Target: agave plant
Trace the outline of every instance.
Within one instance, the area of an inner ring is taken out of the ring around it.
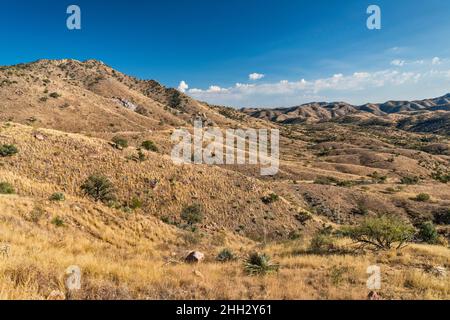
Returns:
[[[279,265],[271,261],[271,259],[268,255],[255,252],[249,255],[244,264],[245,271],[250,275],[265,275],[273,272],[277,272],[279,269]]]

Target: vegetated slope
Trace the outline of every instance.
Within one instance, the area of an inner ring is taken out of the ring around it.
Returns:
[[[415,104],[401,108],[402,103],[391,103],[386,106],[365,106],[373,112],[363,112],[347,104],[312,104],[303,110],[292,109],[287,117],[282,110],[264,111],[256,118],[240,111],[196,101],[173,89],[168,89],[153,81],[143,81],[124,75],[97,61],[41,60],[36,63],[0,68],[0,145],[15,145],[17,154],[0,158],[0,181],[11,184],[16,194],[0,194],[0,250],[5,243],[12,249],[8,256],[0,256],[0,298],[11,299],[25,298],[46,299],[54,289],[66,293],[66,298],[97,299],[131,298],[182,299],[344,299],[366,298],[367,266],[376,261],[384,271],[383,298],[449,298],[449,284],[426,271],[437,265],[448,267],[449,253],[446,247],[414,244],[400,255],[391,252],[347,254],[351,246],[346,239],[341,239],[344,254],[334,251],[318,254],[308,251],[310,240],[325,225],[338,229],[343,224],[356,224],[366,218],[382,214],[403,216],[418,228],[423,222],[432,221],[443,239],[450,237],[450,230],[446,219],[450,202],[450,144],[446,137],[433,134],[420,134],[399,130],[394,126],[413,131],[446,132],[439,119],[445,116],[445,97],[424,102],[432,111],[414,110]],[[205,125],[226,128],[276,128],[281,130],[280,173],[272,177],[260,177],[259,166],[236,166],[174,165],[170,157],[172,130],[181,126],[190,128],[194,119],[201,119]],[[249,277],[241,263],[253,251],[269,253],[281,266],[279,273],[268,277]],[[93,174],[107,177],[114,186],[117,200],[106,203],[96,202],[81,191],[81,185]],[[82,291],[70,292],[64,285],[66,267],[78,265],[83,272]],[[191,205],[200,205],[204,218],[190,226],[182,217],[182,212]],[[192,249],[206,253],[206,263],[194,266],[184,265],[184,258]],[[224,247],[236,254],[236,260],[218,264],[215,258]],[[119,147],[110,141],[114,136],[127,140],[129,147]],[[147,152],[140,144],[150,139],[157,148]],[[64,195],[64,201],[49,200],[56,192]],[[428,194],[425,201],[417,201],[418,194]],[[308,120],[296,121],[297,116]]]
[[[291,124],[312,123],[332,121],[345,122],[362,125],[379,125],[397,127],[405,130],[417,132],[427,132],[450,135],[449,125],[450,103],[450,93],[444,96],[432,99],[413,101],[391,101],[381,104],[373,104],[371,103],[359,106],[351,105],[344,102],[325,103],[327,102],[311,103],[289,108],[267,109],[249,108],[251,109],[242,109],[243,112],[253,117],[267,120],[282,124]]]
[[[97,132],[142,131],[176,127],[190,123],[197,117],[211,124],[232,124],[233,122],[200,103],[173,89],[168,89],[153,81],[142,81],[125,75],[98,61],[92,60],[81,62],[74,60],[40,60],[33,63],[0,68],[0,95],[2,99],[0,106],[0,120],[9,121],[72,132]]]
[[[269,238],[285,237],[292,231],[302,227],[295,218],[297,208],[286,201],[278,201],[270,205],[265,205],[261,199],[271,193],[270,185],[253,178],[248,178],[238,173],[214,167],[189,165],[176,166],[170,157],[153,152],[144,151],[145,159],[139,160],[138,151],[132,147],[121,150],[114,148],[106,141],[47,129],[37,129],[17,124],[3,124],[0,133],[0,144],[14,144],[20,151],[15,157],[2,159],[2,169],[38,183],[48,183],[54,186],[53,192],[62,192],[76,196],[83,196],[80,187],[89,176],[94,174],[106,176],[111,180],[116,190],[118,201],[117,206],[126,207],[136,198],[143,204],[137,212],[181,223],[180,215],[183,208],[197,203],[202,205],[205,215],[203,226],[206,230],[217,231],[225,228],[230,231],[258,238],[265,235]],[[39,189],[28,191],[27,186],[21,184],[16,186],[21,194],[47,198],[51,195]],[[265,225],[261,223],[268,214],[272,220]]]

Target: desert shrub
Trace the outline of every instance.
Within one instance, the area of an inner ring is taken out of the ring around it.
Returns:
[[[85,181],[81,188],[85,195],[89,196],[96,201],[100,201],[106,203],[115,199],[114,188],[110,180],[106,177],[98,175],[92,175]]]
[[[189,225],[192,226],[198,223],[202,222],[203,218],[204,218],[201,205],[199,204],[194,204],[189,206],[188,206],[183,209],[181,214],[181,218]]]
[[[0,194],[14,194],[15,192],[14,188],[13,187],[10,183],[6,182],[0,182]]]
[[[422,202],[426,202],[430,200],[430,195],[425,193],[421,193],[417,195],[414,199],[415,201]]]
[[[371,173],[373,174],[367,175],[372,178],[372,181],[377,184],[384,184],[386,181],[387,180],[387,176],[380,175],[379,173],[375,171],[375,172]]]
[[[114,143],[115,147],[120,149],[127,148],[128,146],[128,141],[122,137],[116,136],[112,138],[112,142]]]
[[[328,253],[336,248],[336,240],[332,233],[332,227],[324,227],[317,231],[312,238],[309,245],[309,251],[317,254]]]
[[[31,221],[35,223],[38,223],[41,218],[46,214],[45,210],[43,208],[36,206],[38,207],[34,207],[32,211],[29,214],[27,218],[27,220]]]
[[[322,177],[318,177],[314,180],[314,184],[326,185],[330,185],[339,183],[339,180],[333,177],[328,177],[330,176],[325,177],[321,176]]]
[[[64,226],[64,221],[61,217],[57,216],[58,217],[53,218],[51,222],[51,223],[57,227],[61,227]]]
[[[424,222],[419,228],[418,237],[420,240],[429,244],[435,244],[438,242],[439,236],[437,231],[433,223],[431,222]]]
[[[434,180],[444,183],[446,183],[450,182],[450,174],[448,173],[443,173],[443,172],[439,170],[434,172],[433,171],[432,175],[431,175]]]
[[[416,176],[405,176],[407,177],[402,177],[400,181],[401,184],[412,185],[418,184],[420,182],[420,178]]]
[[[52,92],[49,96],[52,98],[56,99],[62,96],[56,92]]]
[[[279,271],[279,265],[271,261],[270,256],[260,253],[255,252],[255,253],[250,254],[247,258],[244,263],[244,269],[248,275],[264,275],[275,272]]]
[[[262,197],[261,200],[264,204],[270,204],[275,202],[279,200],[279,196],[277,194],[273,193],[270,194]]]
[[[3,157],[8,157],[14,155],[18,153],[18,150],[16,146],[12,145],[3,144],[5,145],[0,145],[0,156]]]
[[[56,193],[52,194],[49,198],[50,201],[64,201],[65,199],[65,195],[62,193]]]
[[[436,224],[445,225],[450,224],[450,209],[448,208],[443,208],[434,213],[434,221]]]
[[[383,216],[367,218],[357,226],[354,226],[343,228],[342,234],[349,237],[358,243],[370,246],[380,250],[390,250],[395,243],[397,249],[401,249],[408,242],[412,240],[415,230],[411,225],[395,215],[383,215]]]
[[[134,197],[135,198],[132,198],[129,204],[129,207],[133,210],[135,210],[141,208],[143,205],[142,201],[138,198]]]
[[[138,152],[137,157],[140,162],[142,162],[146,160],[147,159],[146,155],[141,151],[143,150],[138,150]]]
[[[148,151],[157,152],[158,150],[158,149],[154,142],[150,140],[145,140],[147,141],[142,142],[141,147]]]
[[[220,262],[226,262],[235,260],[235,256],[231,250],[229,249],[223,249],[222,252],[221,250],[217,256],[216,260]]]

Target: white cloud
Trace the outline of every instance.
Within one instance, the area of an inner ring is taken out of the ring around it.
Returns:
[[[432,64],[434,65],[438,65],[441,64],[441,59],[438,57],[434,57],[432,60]]]
[[[188,88],[189,88],[188,84],[184,81],[181,81],[178,87],[178,90],[181,92],[185,93]]]
[[[405,65],[405,61],[404,60],[396,59],[392,61],[391,60],[391,65],[399,67],[401,67]]]
[[[253,80],[254,81],[259,80],[265,77],[265,75],[263,74],[257,73],[253,73],[249,75],[249,80]]]
[[[328,77],[314,79],[284,80],[266,83],[237,83],[229,87],[222,87],[214,85],[206,89],[191,89],[187,92],[194,98],[216,104],[244,107],[265,107],[290,106],[313,101],[345,101],[355,104],[361,104],[369,102],[382,102],[394,99],[410,100],[438,96],[449,91],[450,85],[450,59],[438,59],[438,64],[432,64],[432,60],[419,60],[403,61],[401,70],[397,66],[382,70],[360,71],[348,74],[339,73]]]

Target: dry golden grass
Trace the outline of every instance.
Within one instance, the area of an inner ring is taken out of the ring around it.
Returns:
[[[0,248],[10,247],[8,254],[0,250],[0,299],[46,299],[56,290],[63,292],[68,299],[366,299],[368,292],[366,285],[368,265],[379,265],[382,271],[382,297],[389,299],[450,299],[449,277],[439,278],[426,270],[439,265],[449,270],[450,252],[445,246],[412,245],[401,251],[350,253],[348,240],[341,240],[340,246],[345,249],[339,253],[319,255],[307,251],[310,236],[325,223],[337,227],[343,223],[355,223],[366,213],[372,215],[379,213],[400,214],[417,223],[433,219],[435,213],[450,206],[450,185],[432,180],[435,170],[449,171],[450,155],[433,155],[420,150],[430,137],[386,128],[365,128],[330,123],[285,127],[197,102],[183,95],[181,108],[168,107],[171,91],[152,81],[140,81],[122,74],[96,61],[81,63],[73,60],[51,61],[44,60],[29,65],[0,68],[0,81],[7,80],[0,90],[0,144],[15,144],[20,151],[17,155],[0,159],[0,182],[10,182],[16,190],[17,195],[0,195]],[[174,128],[191,125],[193,117],[206,118],[221,127],[279,128],[281,132],[281,167],[277,177],[260,177],[258,166],[175,166],[169,156],[171,148],[170,136]],[[120,208],[116,209],[94,202],[82,194],[80,186],[90,174],[106,175],[115,186]],[[246,275],[242,260],[253,251],[268,253],[282,267],[277,274],[253,277]],[[163,223],[162,217],[179,224],[182,208],[199,202],[205,210],[205,218],[195,233]],[[82,289],[76,292],[68,292],[66,268],[73,265],[80,266],[82,273]],[[154,140],[160,152],[145,152],[146,161],[136,161],[137,148],[145,140]],[[186,265],[182,259],[193,249],[206,253],[206,261],[198,265]],[[218,263],[214,257],[224,248],[231,248],[239,260],[226,263]],[[129,139],[129,149],[117,150],[108,143],[115,135]],[[147,115],[140,114],[121,105],[120,98],[145,108]],[[419,185],[399,185],[401,177],[418,175],[422,179]],[[265,205],[260,198],[272,193],[279,195],[279,201]],[[141,208],[130,210],[123,207],[135,197],[143,203]],[[412,200],[419,193],[429,193],[432,200],[422,203]],[[54,192],[64,192],[65,201],[48,201]],[[381,184],[369,180],[374,173],[387,178]],[[432,136],[440,144],[449,145],[447,137]],[[312,219],[299,222],[298,213],[306,214]],[[446,226],[439,226],[443,236],[450,237]],[[318,178],[332,179],[326,184],[317,183]],[[344,184],[361,180],[369,182],[364,184]],[[61,94],[59,98],[50,98],[52,91]],[[294,235],[303,240],[289,240]]]

